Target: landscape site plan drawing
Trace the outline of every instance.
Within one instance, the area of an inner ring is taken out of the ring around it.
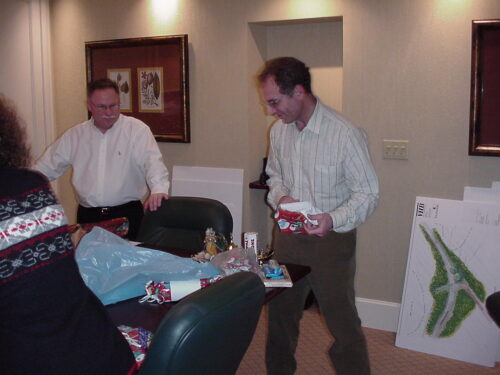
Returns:
[[[415,206],[405,282],[396,341],[396,346],[473,363],[493,367],[499,344],[500,331],[489,317],[484,304],[487,296],[500,288],[500,273],[498,269],[500,262],[500,205],[494,203],[459,201],[431,198],[417,197]]]

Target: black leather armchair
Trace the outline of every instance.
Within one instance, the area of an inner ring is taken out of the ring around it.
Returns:
[[[179,302],[165,317],[155,334],[139,374],[145,375],[234,375],[253,337],[262,307],[265,293],[264,285],[256,274],[248,272],[241,272],[225,278],[213,285],[197,291]]]
[[[167,200],[163,200],[162,204],[157,211],[147,211],[144,217],[136,240],[148,244],[188,250],[194,254],[203,250],[203,241],[205,237],[205,231],[208,227],[212,227],[215,231],[223,234],[229,243],[233,227],[233,222],[231,214],[228,208],[222,203],[216,200],[206,198],[190,197],[171,197]]]
[[[494,320],[496,324],[500,327],[500,291],[498,291],[488,296],[486,300],[486,307],[490,316]]]

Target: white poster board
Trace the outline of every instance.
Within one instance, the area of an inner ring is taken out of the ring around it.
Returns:
[[[491,202],[500,204],[500,190],[497,188],[486,188],[472,187],[466,186],[464,188],[463,201],[474,201]]]
[[[404,290],[396,341],[396,346],[482,365],[493,367],[500,336],[500,331],[488,315],[484,303],[487,296],[500,288],[500,205],[492,203],[456,201],[432,198],[417,197],[414,216]]]

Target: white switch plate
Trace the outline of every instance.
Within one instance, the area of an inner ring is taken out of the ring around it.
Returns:
[[[408,140],[383,140],[383,159],[391,159],[408,160]]]

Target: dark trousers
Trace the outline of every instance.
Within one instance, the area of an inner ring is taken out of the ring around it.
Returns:
[[[266,351],[266,363],[268,375],[292,375],[296,369],[295,353],[299,332],[299,323],[303,313],[304,302],[312,288],[327,326],[335,341],[329,351],[329,355],[338,375],[370,375],[370,369],[366,341],[363,333],[355,304],[354,279],[356,266],[355,259],[356,232],[340,233],[331,232],[324,237],[288,234],[282,234],[275,226],[274,235],[274,242],[275,257],[278,261],[310,266],[311,273],[269,302],[269,327]]]
[[[135,240],[137,236],[144,213],[144,209],[141,201],[137,200],[138,201],[132,201],[118,206],[104,207],[93,207],[89,208],[79,205],[77,212],[77,223],[91,223],[123,217],[127,218],[129,222],[129,230],[126,237],[131,240]]]

